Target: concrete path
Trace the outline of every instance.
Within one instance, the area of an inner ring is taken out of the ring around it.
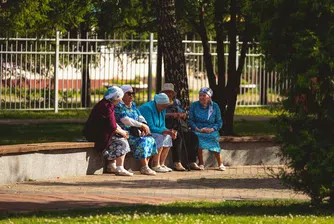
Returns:
[[[131,177],[126,177],[116,176],[112,174],[95,175],[67,178],[59,177],[55,179],[32,181],[6,185],[0,185],[0,212],[21,212],[45,210],[63,210],[77,208],[83,208],[109,206],[114,206],[144,204],[158,204],[179,201],[204,201],[241,200],[286,199],[308,199],[308,197],[294,192],[281,185],[279,181],[270,177],[269,171],[261,166],[237,166],[229,168],[224,172],[212,169],[203,171],[177,172],[172,172],[155,176],[144,176],[135,171],[135,175]],[[279,166],[273,166],[272,169],[277,173]]]

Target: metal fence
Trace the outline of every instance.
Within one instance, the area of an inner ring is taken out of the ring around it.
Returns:
[[[151,99],[155,92],[156,78],[157,40],[153,39],[153,33],[147,38],[119,38],[115,36],[111,38],[101,39],[88,35],[84,38],[77,37],[61,36],[58,32],[55,38],[0,38],[0,73],[1,83],[0,88],[1,110],[44,110],[73,109],[85,108],[90,100],[92,106],[101,99],[107,87],[111,85],[117,85],[128,84],[132,85],[136,92],[136,100],[139,104]],[[284,87],[277,85],[279,73],[266,71],[263,56],[256,45],[250,44],[248,50],[244,67],[240,92],[237,102],[238,106],[261,106],[274,103],[281,99],[280,91]],[[199,89],[204,86],[209,86],[204,64],[201,40],[184,40],[187,71],[190,93],[190,99],[193,101],[197,99]],[[209,42],[215,73],[217,71],[216,41]],[[225,57],[227,64],[228,52],[228,42],[224,42],[226,50]],[[83,91],[87,83],[89,83],[90,94]],[[242,43],[238,42],[238,56],[240,55],[239,48]]]

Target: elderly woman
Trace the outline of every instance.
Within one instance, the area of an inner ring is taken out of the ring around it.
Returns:
[[[158,150],[158,154],[153,156],[153,160],[152,169],[157,172],[168,172],[173,171],[165,165],[165,161],[167,157],[169,150],[172,145],[172,139],[176,139],[177,135],[177,131],[170,129],[166,129],[165,121],[166,109],[170,103],[168,97],[165,93],[162,93],[155,95],[154,100],[146,103],[139,107],[139,110],[146,120],[148,125],[151,129],[152,135],[156,142]]]
[[[146,123],[146,121],[137,108],[135,103],[133,102],[133,98],[135,93],[130,85],[124,85],[120,88],[123,90],[124,94],[122,101],[118,103],[115,112],[116,117],[117,121],[122,128],[128,131],[130,135],[128,140],[135,159],[140,160],[141,166],[140,173],[147,175],[156,175],[156,172],[150,169],[148,165],[149,159],[154,155],[158,153],[156,145],[154,138],[150,136],[150,130]]]
[[[219,108],[217,104],[211,100],[213,92],[210,88],[201,88],[199,92],[199,101],[193,102],[190,107],[189,118],[188,122],[192,129],[199,138],[199,148],[198,153],[199,165],[201,169],[204,169],[204,166],[202,150],[208,150],[214,153],[216,159],[218,163],[218,169],[224,171],[226,169],[222,162],[222,159],[220,155],[219,134],[218,130],[222,128],[222,123],[221,113]]]
[[[117,175],[128,176],[132,176],[132,173],[124,169],[124,159],[126,154],[131,151],[127,139],[129,137],[128,133],[122,129],[117,125],[115,116],[114,111],[116,106],[121,100],[124,94],[122,90],[118,87],[112,85],[106,92],[103,99],[96,104],[93,109],[87,121],[85,126],[84,131],[85,136],[90,135],[95,143],[95,148],[101,150],[103,155],[108,161],[107,172],[114,173]]]
[[[181,165],[182,152],[186,152],[187,157],[187,164],[190,169],[196,170],[200,170],[200,167],[196,163],[196,156],[198,152],[198,137],[193,131],[189,130],[186,121],[187,115],[182,107],[181,102],[175,97],[176,93],[174,89],[174,85],[171,83],[165,83],[162,88],[161,92],[165,93],[169,98],[171,104],[166,108],[166,124],[167,128],[175,128],[178,132],[177,138],[173,142],[172,153],[173,157],[174,169],[178,171],[185,171],[186,169]]]

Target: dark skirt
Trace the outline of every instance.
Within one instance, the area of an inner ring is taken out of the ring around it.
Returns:
[[[109,160],[115,160],[115,159],[124,155],[130,152],[130,147],[128,142],[126,138],[113,136],[110,142],[108,147],[105,149],[104,150],[102,154],[104,157],[105,158]]]

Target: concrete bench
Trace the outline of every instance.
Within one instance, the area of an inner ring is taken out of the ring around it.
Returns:
[[[94,144],[90,142],[53,142],[49,143],[24,144],[0,146],[0,184],[41,179],[56,178],[67,176],[77,176],[97,174],[102,174],[104,169],[104,160],[99,152],[94,149]],[[264,136],[262,137],[221,137],[220,139],[224,164],[228,166],[249,165],[258,165],[262,164],[269,165],[278,165],[282,164],[281,159],[276,156],[280,147],[273,142],[274,136]],[[130,169],[134,171],[139,170],[140,164],[132,156],[130,152],[126,157],[125,162],[125,168]],[[217,165],[213,155],[207,151],[204,151],[204,159],[207,167],[212,167]],[[170,152],[165,164],[172,166],[172,157]]]

